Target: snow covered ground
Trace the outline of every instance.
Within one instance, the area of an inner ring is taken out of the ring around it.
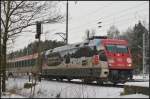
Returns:
[[[128,82],[124,84],[126,85],[131,85],[138,86],[149,87],[149,74],[145,74],[144,77],[141,73],[140,75],[135,75],[134,74],[133,79],[141,81],[143,80],[145,82]]]
[[[29,98],[29,97],[40,98],[149,98],[149,96],[141,94],[123,95],[119,95],[123,92],[123,88],[106,87],[94,86],[87,85],[81,84],[80,85],[76,84],[62,82],[52,81],[48,81],[42,80],[42,82],[38,82],[38,83],[35,88],[35,92],[33,97],[33,89],[25,89],[24,87],[24,83],[28,82],[28,79],[24,78],[20,78],[12,79],[14,78],[9,78],[7,82],[7,90],[14,94],[5,95],[7,96],[2,96],[2,98],[12,98],[16,97],[20,98],[24,97]]]
[[[3,94],[1,98],[27,98],[20,95],[14,94],[7,93],[9,94],[4,95]]]
[[[125,85],[129,85],[140,86],[145,87],[149,87],[149,82],[129,82],[125,83]]]
[[[135,75],[134,74],[133,79],[142,80],[149,80],[149,74],[143,74],[145,75],[142,74],[138,74],[140,75]]]

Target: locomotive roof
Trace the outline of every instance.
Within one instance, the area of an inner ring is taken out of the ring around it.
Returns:
[[[103,42],[106,44],[122,44],[127,45],[128,44],[126,40],[114,39],[103,39]]]
[[[71,49],[79,48],[85,46],[95,46],[97,41],[99,42],[101,39],[103,43],[108,44],[113,44],[111,43],[119,44],[123,44],[127,45],[127,41],[126,40],[112,39],[107,39],[109,38],[106,39],[105,37],[99,38],[101,37],[94,37],[96,38],[92,38],[88,40],[86,40],[83,42],[72,44],[70,44],[59,47],[52,49],[50,49],[44,52],[41,52],[41,54],[45,53],[45,55],[47,55],[52,52],[58,52],[65,51]],[[36,58],[37,57],[37,53],[34,55],[29,55],[21,57],[15,58],[15,61],[26,60],[27,59]]]
[[[125,40],[113,39],[109,39],[104,36],[105,37],[96,37],[98,36],[94,37],[88,40],[86,40],[83,42],[72,44],[65,45],[63,46],[48,50],[47,52],[46,50],[46,54],[48,54],[52,52],[56,52],[65,51],[71,49],[79,48],[85,46],[95,46],[97,41],[99,42],[101,39],[104,43],[111,44],[113,43],[118,44],[125,44],[126,46],[127,42]]]

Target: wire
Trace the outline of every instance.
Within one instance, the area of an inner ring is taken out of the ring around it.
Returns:
[[[107,28],[111,25],[113,24],[108,23],[110,24],[106,24],[102,26],[109,26],[101,29],[101,31],[104,30],[109,29]],[[132,18],[135,18],[133,17],[129,17],[131,18],[126,18],[123,20],[130,20],[128,19],[132,20]],[[122,21],[118,21],[118,24],[123,25],[125,24],[123,23],[122,22]],[[82,31],[78,29],[79,30],[71,30],[74,31]],[[123,22],[127,23],[129,21],[123,21]]]
[[[82,28],[81,25],[74,28],[70,28],[73,29],[78,28]],[[86,24],[82,24],[85,25],[87,26],[87,23],[84,23]],[[129,9],[129,8],[128,7],[128,9]],[[88,23],[89,23],[89,22],[88,21]]]
[[[86,17],[86,18],[89,18],[89,15],[94,15],[96,11],[97,12],[101,8],[101,10],[105,8],[108,6],[108,4],[110,5],[110,4],[112,4],[112,3],[109,3],[101,7],[100,7],[95,10],[89,13],[84,15],[84,16],[88,16],[88,17]],[[81,17],[78,17],[79,20],[81,18],[81,20],[83,20],[83,17],[81,16]],[[94,14],[93,13],[94,13]],[[85,17],[84,18],[85,18]]]
[[[130,11],[132,9],[130,8],[137,8],[137,6],[140,7],[138,6],[146,3],[144,2],[145,3],[140,3],[140,4],[133,7],[127,8],[128,9],[124,9],[118,12],[122,12],[123,11],[123,13],[127,11],[124,11],[125,10],[130,9],[130,10],[127,10]],[[90,22],[86,23],[85,23],[81,25],[74,28],[70,28],[70,29],[83,28],[80,26],[85,25],[86,25]],[[94,15],[92,13],[96,12],[96,11],[100,9],[96,9],[94,12],[90,13],[90,15]],[[103,7],[104,8],[105,8],[107,4],[104,6]],[[110,19],[110,17],[112,15],[108,15]],[[56,27],[59,28],[61,26]],[[111,4],[113,3],[108,3]],[[106,17],[105,18],[106,20]],[[63,27],[62,28],[63,30]],[[101,8],[102,8],[102,7],[101,7]]]
[[[118,18],[116,19],[120,18],[123,18],[123,15],[126,15],[128,13],[123,13],[122,15],[118,17],[118,16],[114,18]],[[109,20],[113,18],[109,17],[107,20],[107,21],[105,19],[105,23],[106,22]],[[140,11],[146,9],[146,8],[142,9],[138,10],[140,9],[137,10]],[[133,11],[136,12],[138,11]],[[130,13],[131,13],[131,12],[130,11]]]
[[[134,6],[134,7],[126,8],[131,10],[131,8],[137,8],[137,6],[139,7],[139,5],[136,5],[136,7]],[[123,11],[123,14],[125,11],[124,10],[126,10],[126,9],[124,9],[120,11],[118,13],[121,13]],[[89,23],[94,20],[91,20],[90,22],[88,22],[82,25],[87,25]],[[105,16],[105,18],[108,17],[112,16],[113,14],[107,16]],[[140,3],[140,5],[145,4],[145,2],[144,3]],[[78,26],[76,28],[80,28],[81,27],[81,25],[80,26]],[[97,18],[96,21],[97,21]],[[95,21],[95,20],[94,21]]]
[[[82,26],[86,24],[87,27],[87,23],[81,25],[76,27],[73,27],[73,28],[69,28],[70,31],[80,31],[79,28],[84,28]],[[131,7],[126,9],[123,9],[123,12],[122,12],[122,10],[121,11],[119,11],[120,13],[118,14],[123,13],[124,14],[124,12],[131,11]],[[113,14],[112,15],[108,15],[102,18],[104,18],[108,20],[107,17],[109,18],[114,16],[112,16]],[[133,8],[138,8],[139,7],[139,5],[136,5],[136,6],[132,7],[132,10]],[[97,10],[100,10],[98,9],[93,12],[92,11],[90,15],[94,15],[94,14],[91,14],[97,11]],[[61,28],[64,29],[62,26],[58,26],[55,28],[56,29],[60,27]],[[102,26],[105,26],[110,24],[106,24]],[[145,2],[144,3],[140,3],[140,6],[141,4],[145,4]],[[120,17],[117,17],[117,18],[120,18]],[[88,25],[88,26],[91,25],[91,24]],[[78,30],[75,29],[78,28]],[[97,14],[95,14],[96,16]],[[107,21],[104,21],[107,22]],[[121,18],[122,19],[122,17]],[[88,22],[88,23],[90,23]],[[111,4],[111,3],[110,3]],[[138,7],[137,6],[138,6]],[[128,9],[128,10],[127,9]],[[103,12],[103,11],[102,11]],[[99,13],[98,13],[99,14]],[[48,14],[47,14],[48,15]],[[42,17],[43,17],[43,16]],[[83,19],[83,18],[82,18]],[[97,19],[96,19],[97,20]],[[92,20],[91,20],[92,21]],[[118,21],[117,21],[118,22]],[[119,23],[120,24],[120,23]],[[103,29],[103,28],[102,29]]]

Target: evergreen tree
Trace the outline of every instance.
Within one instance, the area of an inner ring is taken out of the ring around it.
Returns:
[[[142,72],[143,62],[142,60],[143,56],[142,57],[143,51],[143,33],[145,33],[146,37],[146,39],[150,39],[148,37],[148,31],[141,22],[140,20],[137,25],[136,23],[135,26],[132,28],[128,28],[127,31],[120,37],[126,39],[129,43],[129,47],[131,50],[132,57],[133,61],[133,65],[138,73],[141,72]]]

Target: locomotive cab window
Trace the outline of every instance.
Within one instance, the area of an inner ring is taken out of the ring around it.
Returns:
[[[117,53],[128,53],[128,47],[124,45],[108,45],[107,44],[106,49],[108,52]]]

